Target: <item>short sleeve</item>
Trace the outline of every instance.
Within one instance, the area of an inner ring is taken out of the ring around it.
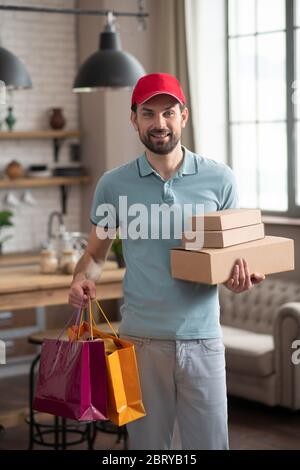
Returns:
[[[226,165],[225,164],[225,168],[223,180],[221,194],[221,205],[220,210],[228,209],[233,208],[239,208],[239,201],[237,184],[236,179],[234,173],[231,168]]]
[[[117,208],[115,204],[112,192],[112,188],[111,183],[108,182],[107,174],[106,173],[100,178],[98,182],[94,193],[92,205],[90,215],[90,219],[93,224],[101,227],[110,228],[117,228],[119,224],[118,221]]]

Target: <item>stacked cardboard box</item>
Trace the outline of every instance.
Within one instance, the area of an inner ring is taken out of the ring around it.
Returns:
[[[264,225],[261,219],[261,211],[257,209],[229,209],[222,211],[218,211],[192,217],[192,230],[183,233],[182,240],[182,247],[171,249],[171,273],[174,278],[190,281],[199,282],[213,285],[225,282],[231,277],[233,267],[238,259],[245,258],[249,266],[250,274],[257,273],[268,274],[292,270],[294,269],[294,243],[292,239],[264,235]],[[195,231],[199,226],[203,227],[203,232]]]
[[[192,217],[192,231],[183,232],[182,245],[184,249],[198,250],[204,248],[224,248],[228,246],[234,245],[254,240],[264,238],[264,225],[261,219],[261,211],[258,209],[230,209],[217,212],[212,212],[202,216],[196,216]],[[196,237],[197,232],[196,230],[198,226],[204,227],[201,236]]]

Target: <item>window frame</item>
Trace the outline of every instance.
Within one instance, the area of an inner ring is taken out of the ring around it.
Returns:
[[[300,205],[296,204],[297,177],[296,166],[297,162],[296,145],[296,129],[295,106],[292,101],[292,96],[295,91],[292,86],[296,79],[295,74],[295,48],[296,36],[294,33],[296,29],[294,26],[295,0],[285,0],[286,18],[285,32],[286,38],[285,44],[286,60],[285,79],[286,77],[286,114],[285,119],[286,125],[287,147],[287,187],[288,209],[285,211],[274,211],[262,209],[262,214],[268,216],[275,216],[284,218],[288,217],[293,218],[300,218]],[[227,158],[228,164],[233,168],[232,154],[231,133],[230,99],[229,64],[229,46],[230,38],[235,36],[229,36],[229,0],[225,0],[225,34],[226,42],[225,46],[226,64],[226,116]],[[240,35],[254,37],[262,33],[255,33],[253,34]],[[297,79],[300,85],[300,76]],[[252,122],[257,125],[257,120]],[[299,160],[300,158],[300,149],[299,151]]]

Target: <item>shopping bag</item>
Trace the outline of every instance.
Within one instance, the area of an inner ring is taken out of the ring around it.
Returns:
[[[98,340],[82,341],[75,337],[73,341],[65,341],[58,339],[45,339],[42,346],[40,364],[37,383],[33,405],[33,409],[55,415],[80,421],[107,420],[107,379],[106,362],[104,350],[104,342]]]
[[[100,338],[106,341],[113,341],[115,348],[114,352],[109,350],[110,346],[106,346],[107,350],[106,355],[106,363],[108,390],[108,419],[119,426],[120,426],[140,418],[146,415],[142,399],[138,369],[134,347],[133,343],[119,338],[109,322],[98,301],[96,300],[99,309],[112,330],[113,335],[106,334],[97,327],[93,317],[92,316],[93,327],[92,329],[94,338]],[[88,330],[89,326],[85,322],[80,332],[81,335]],[[75,332],[70,329],[68,332],[69,337]],[[90,314],[92,317],[91,308],[90,303]]]
[[[106,356],[108,388],[108,418],[114,423],[120,426],[140,418],[146,415],[142,399],[137,363],[133,344],[124,340],[114,340],[118,347],[118,350]]]

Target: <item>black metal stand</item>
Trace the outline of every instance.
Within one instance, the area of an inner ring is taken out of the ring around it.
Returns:
[[[94,445],[94,441],[96,436],[97,431],[100,431],[106,433],[112,434],[116,434],[117,435],[117,439],[116,443],[119,444],[123,439],[123,448],[124,450],[128,450],[128,435],[127,430],[125,425],[120,427],[116,425],[110,421],[98,421],[94,423],[95,430],[94,435],[94,440],[92,441],[92,445]]]
[[[32,405],[34,395],[35,377],[35,371],[40,359],[40,353],[31,362],[29,381],[29,415],[25,420],[29,425],[29,444],[28,449],[32,450],[35,444],[41,445],[46,447],[50,447],[56,450],[64,450],[71,446],[87,442],[89,451],[94,449],[94,444],[96,439],[97,431],[113,434],[117,434],[117,444],[124,440],[124,450],[128,450],[128,436],[126,426],[119,427],[109,421],[81,422],[72,421],[72,423],[68,422],[65,418],[54,416],[54,424],[43,424],[38,421],[38,417],[39,413],[33,410]],[[47,439],[48,436],[52,436],[52,440]],[[72,440],[69,436],[73,436]]]
[[[29,387],[29,404],[30,414],[25,420],[29,425],[29,444],[28,449],[32,450],[35,444],[41,445],[46,447],[50,447],[56,450],[64,450],[71,446],[87,442],[89,450],[92,450],[96,435],[96,430],[93,422],[85,422],[79,423],[75,421],[69,422],[65,418],[54,416],[54,424],[44,424],[38,421],[38,417],[39,413],[33,410],[32,405],[34,393],[34,380],[36,367],[40,359],[40,353],[33,360],[30,368]],[[50,436],[53,439],[46,439]]]

